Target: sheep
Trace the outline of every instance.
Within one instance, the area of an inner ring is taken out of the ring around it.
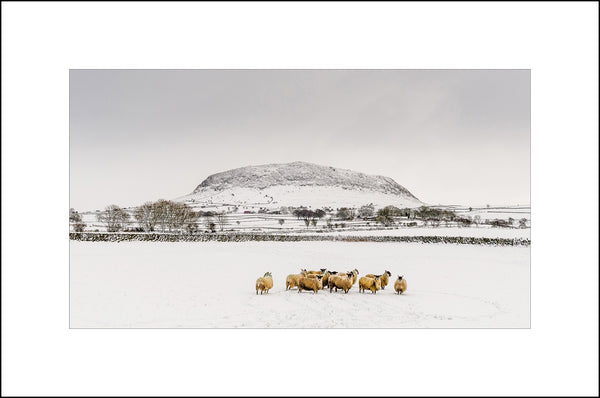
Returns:
[[[310,275],[323,275],[326,270],[326,268],[323,268],[319,270],[321,271],[313,271],[315,270],[308,271],[306,272]]]
[[[390,271],[386,270],[385,271],[381,276],[381,289],[384,290],[385,288],[385,286],[387,286],[389,282],[389,277],[392,275]],[[372,274],[368,274],[365,276],[373,278],[376,276]]]
[[[352,272],[353,276],[352,277],[352,285],[354,285],[356,283],[358,274],[359,274],[359,271],[356,269],[355,268]]]
[[[407,287],[407,283],[403,276],[398,276],[398,278],[395,283],[394,288],[398,295],[406,291]]]
[[[324,285],[325,275],[315,274],[307,274],[305,277],[313,279],[317,279],[317,277],[320,277],[321,279],[321,288],[319,289],[322,289]]]
[[[305,276],[307,275],[306,270],[301,270],[301,274],[291,274],[287,276],[286,281],[286,290],[289,290],[293,288],[298,286],[298,282],[300,278],[300,277]]]
[[[353,273],[349,272],[342,275],[336,275],[331,277],[329,283],[330,293],[335,289],[337,293],[338,288],[344,290],[345,293],[349,293],[348,292],[352,286],[352,279]]]
[[[320,291],[323,287],[322,282],[322,275],[317,275],[316,278],[306,277],[301,277],[299,280],[298,289],[298,293],[302,292],[302,290],[312,290],[316,294],[319,289]]]
[[[270,272],[266,272],[263,277],[258,278],[256,281],[256,292],[257,296],[260,289],[261,295],[266,291],[266,294],[273,286],[273,281],[272,276]]]
[[[329,279],[331,276],[329,271],[325,271],[325,273],[323,275],[322,281],[323,287],[328,287],[329,285]]]
[[[375,275],[374,278],[368,277],[369,276],[361,277],[359,280],[359,292],[363,292],[363,294],[365,290],[369,290],[373,293],[371,294],[376,294],[376,291],[381,289],[381,284],[380,279],[381,275]]]

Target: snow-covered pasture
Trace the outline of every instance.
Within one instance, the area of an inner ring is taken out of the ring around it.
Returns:
[[[70,326],[76,328],[401,328],[484,328],[489,327],[512,328],[530,327],[530,248],[435,244],[350,242],[126,242],[120,243],[70,241]],[[386,269],[392,272],[388,288],[375,294],[358,292],[358,283],[347,293],[285,291],[285,277],[291,273],[298,273],[301,268],[314,269],[325,268],[342,271],[358,268],[360,276],[369,273],[382,274]],[[273,272],[274,286],[267,295],[255,295],[255,280],[268,271]],[[407,293],[394,295],[393,284],[399,274],[404,276],[408,283]]]

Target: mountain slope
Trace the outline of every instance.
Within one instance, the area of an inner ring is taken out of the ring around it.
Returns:
[[[285,163],[243,167],[211,175],[195,188],[192,193],[179,199],[193,203],[242,205],[268,207],[291,206],[302,206],[320,207],[324,206],[339,207],[343,206],[354,207],[370,203],[380,206],[391,204],[404,207],[415,207],[423,204],[405,188],[389,177],[369,175],[354,171],[302,162]]]

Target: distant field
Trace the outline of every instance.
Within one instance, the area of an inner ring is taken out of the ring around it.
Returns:
[[[455,211],[458,216],[479,216],[483,224],[487,220],[514,218],[514,228],[494,228],[488,225],[483,225],[467,227],[447,226],[442,223],[439,227],[424,226],[422,221],[403,218],[398,218],[395,226],[391,228],[386,228],[372,220],[368,221],[357,219],[351,221],[333,220],[333,229],[323,228],[326,224],[324,219],[319,220],[316,227],[311,226],[307,228],[302,220],[299,220],[291,214],[274,214],[244,213],[242,208],[237,212],[228,213],[227,220],[224,230],[235,232],[304,233],[321,233],[339,235],[407,236],[458,236],[481,237],[514,238],[530,238],[530,228],[521,229],[516,227],[519,219],[526,218],[528,228],[530,224],[530,207],[504,207],[474,208],[470,210],[464,207],[445,206]],[[95,212],[81,213],[83,220],[87,225],[86,231],[104,231],[106,227],[97,221]],[[204,230],[204,221],[201,217],[199,221],[200,230]],[[411,227],[405,226],[409,222],[417,222],[416,226]],[[138,225],[132,220],[128,226],[134,227]],[[204,211],[214,210],[214,208],[206,207]],[[283,224],[278,223],[280,219],[284,220]]]

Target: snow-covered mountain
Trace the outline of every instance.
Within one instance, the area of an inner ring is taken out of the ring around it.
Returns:
[[[420,201],[405,188],[389,177],[368,175],[350,170],[318,165],[305,162],[294,162],[283,164],[271,164],[238,168],[211,175],[195,188],[192,193],[178,199],[196,205],[230,205],[275,208],[283,206],[309,206],[313,208],[326,206],[335,207],[357,207],[371,202],[377,207],[392,205],[400,207],[416,207],[424,204]]]

